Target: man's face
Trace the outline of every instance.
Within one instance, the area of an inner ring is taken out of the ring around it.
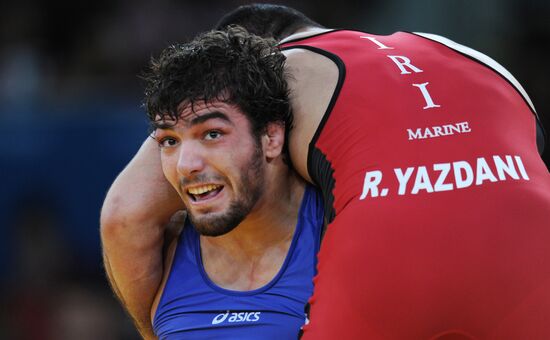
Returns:
[[[183,109],[177,124],[164,127],[156,130],[155,137],[161,147],[161,159],[163,171],[167,179],[178,192],[187,208],[189,217],[200,234],[208,236],[218,236],[227,233],[236,227],[253,209],[256,203],[262,195],[264,188],[264,157],[261,145],[251,133],[249,120],[237,107],[221,102],[215,102],[208,105],[195,105],[195,113],[188,107]]]

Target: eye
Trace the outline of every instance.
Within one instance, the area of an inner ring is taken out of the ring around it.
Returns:
[[[159,145],[163,148],[168,147],[172,147],[176,145],[177,145],[178,141],[175,138],[166,136],[168,137],[164,137],[158,140]]]
[[[223,134],[219,131],[215,130],[212,130],[207,132],[204,138],[207,140],[212,140],[219,139],[222,135]]]

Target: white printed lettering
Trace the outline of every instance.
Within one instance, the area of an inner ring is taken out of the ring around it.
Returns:
[[[418,139],[422,139],[424,138],[422,134],[422,132],[420,128],[419,128],[414,131],[410,130],[412,129],[407,129],[408,134],[409,138],[408,138],[409,140]]]
[[[424,133],[424,137],[422,138],[429,138],[438,137],[434,135],[429,128],[426,128]]]
[[[449,183],[444,183],[445,180],[451,168],[450,163],[441,163],[437,164],[433,164],[433,169],[436,171],[441,171],[441,172],[436,182],[434,187],[434,191],[438,192],[443,191],[453,190],[453,184]]]
[[[477,157],[474,162],[458,161],[447,163],[436,163],[426,166],[422,165],[417,167],[393,168],[394,175],[393,180],[386,178],[385,184],[393,183],[394,187],[398,185],[397,195],[416,195],[422,191],[430,193],[449,191],[471,187],[475,182],[475,186],[485,186],[486,184],[505,181],[511,178],[515,180],[530,180],[523,162],[520,156],[507,155],[503,156],[493,155],[494,156]],[[370,197],[385,197],[396,189],[392,186],[378,188],[384,176],[382,170],[366,171],[360,200]],[[225,319],[226,315],[220,314],[214,320]],[[413,174],[416,174],[412,186],[408,184],[411,180]],[[450,175],[451,167],[454,176]],[[466,125],[462,125],[465,130]]]
[[[459,122],[461,123],[449,124],[440,126],[424,127],[426,128],[407,129],[408,140],[419,139],[432,138],[437,137],[454,135],[456,133],[468,133],[472,131],[469,127],[467,122]]]
[[[505,173],[515,180],[519,180],[519,176],[515,168],[512,157],[508,155],[506,157],[505,155],[506,163],[503,161],[501,157],[497,156],[493,156],[493,158],[497,172],[498,178],[502,181],[506,180],[506,178]]]
[[[374,37],[360,36],[360,38],[367,39],[371,41],[376,44],[379,48],[377,49],[394,49],[393,47],[389,47],[384,45],[384,44],[380,42]]]
[[[521,159],[519,156],[515,156],[514,158],[515,158],[517,164],[521,175],[524,180],[529,180],[529,178],[526,171]]]
[[[458,124],[450,125],[446,125],[444,126],[447,131],[451,134],[457,133],[461,133],[460,123],[456,123]]]
[[[458,123],[457,126],[460,127],[460,132],[462,133],[467,132],[471,132],[471,129],[469,127],[469,123],[467,122],[460,122],[462,123]]]
[[[364,181],[362,195],[361,193],[360,200],[365,199],[368,195],[370,191],[372,197],[376,197],[379,195],[378,186],[382,179],[382,172],[377,170],[373,171],[368,171],[365,173],[365,177]]]
[[[212,324],[218,324],[223,323],[226,319],[228,323],[249,322],[254,322],[259,321],[261,312],[249,312],[229,313],[229,310],[227,313],[219,314],[212,320]],[[227,319],[227,318],[230,314],[230,317]]]
[[[448,135],[442,131],[442,127],[440,126],[436,126],[432,127],[432,128],[434,132],[434,136],[436,137]]]
[[[489,180],[496,183],[497,179],[492,172],[484,158],[481,157],[477,159],[476,176],[476,185],[481,185],[485,180]]]
[[[428,192],[432,192],[434,191],[428,175],[427,170],[425,166],[419,166],[417,170],[417,172],[413,188],[411,192],[411,194],[416,194],[421,190],[425,190]]]
[[[467,162],[463,161],[453,162],[453,170],[455,178],[456,187],[457,189],[469,187],[473,182],[473,170],[471,166]],[[466,172],[465,173],[465,177],[462,176],[462,171]]]
[[[398,56],[386,55],[397,65],[401,72],[401,74],[411,74],[411,72],[406,70],[405,67],[406,66],[411,70],[416,73],[420,73],[424,71],[411,64],[411,60],[408,58],[404,56]]]
[[[394,171],[395,174],[399,183],[398,195],[404,195],[406,191],[406,185],[412,174],[414,169],[413,167],[408,167],[404,175],[402,171],[400,168],[395,168]]]
[[[426,106],[423,107],[423,109],[427,109],[431,108],[440,107],[440,105],[434,103],[427,89],[427,84],[428,86],[429,82],[424,82],[426,83],[418,84],[411,84],[414,86],[419,88],[423,96],[426,103]]]

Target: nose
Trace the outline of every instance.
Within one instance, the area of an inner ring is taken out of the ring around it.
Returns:
[[[189,177],[195,175],[199,173],[204,169],[205,163],[205,159],[202,152],[200,147],[195,143],[187,142],[189,143],[183,142],[180,147],[177,166],[177,170],[180,175],[184,177]]]

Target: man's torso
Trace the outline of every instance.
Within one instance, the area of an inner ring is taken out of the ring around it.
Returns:
[[[308,186],[304,195],[293,240],[283,265],[279,272],[266,286],[250,291],[238,291],[221,288],[211,281],[203,266],[201,255],[199,236],[188,222],[179,240],[166,284],[161,295],[153,322],[156,334],[162,339],[180,338],[269,339],[296,338],[299,330],[304,322],[304,308],[313,288],[312,279],[315,269],[315,256],[318,249],[323,212],[320,196],[312,187]]]
[[[329,226],[319,258],[319,272],[312,301],[310,336],[315,339],[330,338],[336,334],[371,336],[379,338],[428,338],[451,330],[484,338],[529,328],[536,334],[550,331],[533,318],[539,311],[550,317],[550,294],[546,288],[550,281],[550,229],[547,220],[550,213],[550,177],[537,152],[535,115],[526,98],[512,81],[476,60],[435,41],[407,33],[379,36],[360,32],[336,31],[283,45],[288,49],[298,48],[321,54],[334,62],[340,71],[334,95],[311,142],[308,155],[308,174],[323,189]]]

